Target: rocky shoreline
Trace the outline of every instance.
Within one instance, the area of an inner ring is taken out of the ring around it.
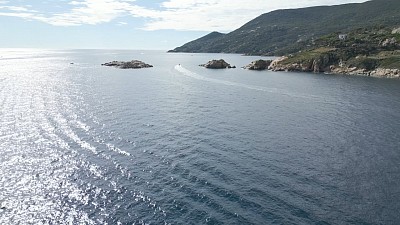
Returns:
[[[320,73],[333,74],[350,75],[367,76],[385,78],[400,78],[400,69],[376,67],[371,69],[363,68],[359,68],[355,66],[345,66],[344,62],[337,63],[332,55],[326,54],[321,54],[311,60],[301,62],[289,63],[291,57],[285,56],[272,60],[262,60],[262,59],[254,61],[241,68],[248,70],[258,70],[256,71],[267,70],[277,72],[277,71],[292,72],[303,72]],[[122,69],[133,69],[150,68],[154,66],[138,60],[127,61],[129,62],[119,61],[114,61],[102,64],[100,65],[105,66],[114,67]],[[232,66],[222,59],[218,60],[212,60],[205,64],[201,64],[200,66],[210,69],[225,69],[236,68],[236,66]]]
[[[299,51],[274,60],[268,68],[273,71],[287,71],[338,74],[356,75],[389,78],[400,78],[400,28],[393,29],[386,27],[378,26],[376,27],[362,28],[351,31],[345,34],[337,33],[333,33],[311,41]]]
[[[324,62],[324,60],[320,58],[316,59],[303,63],[291,63],[287,64],[285,63],[289,58],[285,56],[277,59],[272,62],[268,68],[270,71],[301,72],[324,73],[330,74],[351,75],[368,76],[386,78],[400,78],[400,69],[396,69],[384,68],[379,67],[371,69],[344,66],[342,63],[338,64],[330,64],[329,60]]]
[[[330,73],[335,74],[341,74],[354,75],[369,76],[373,77],[392,78],[400,78],[400,70],[398,69],[392,69],[378,68],[371,71],[370,71],[363,69],[359,69],[355,67],[351,68],[337,68],[333,67]]]

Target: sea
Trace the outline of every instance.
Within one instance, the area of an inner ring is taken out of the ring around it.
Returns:
[[[219,54],[168,53],[161,51],[1,49],[0,54],[0,224],[132,224],[148,225],[233,224],[345,225],[400,225],[400,80],[356,76],[262,71],[249,71],[240,68],[257,59],[272,59],[267,57]],[[101,66],[104,62],[134,59],[153,64],[153,68],[126,70]],[[198,65],[221,57],[237,69],[209,70]]]

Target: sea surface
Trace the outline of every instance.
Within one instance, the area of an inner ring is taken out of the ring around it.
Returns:
[[[158,51],[78,50],[55,51],[50,50],[4,49],[0,51],[0,224],[261,224],[327,225],[331,224],[400,225],[400,80],[321,74],[247,71],[240,68],[259,57],[224,54],[169,54]],[[137,59],[153,65],[153,69],[123,70],[99,65],[108,61]],[[221,57],[238,68],[226,70],[208,70],[197,65]]]

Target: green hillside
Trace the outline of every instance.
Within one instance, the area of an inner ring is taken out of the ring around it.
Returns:
[[[217,32],[213,32],[209,34],[194,41],[192,41],[188,43],[183,46],[178,50],[176,52],[192,52],[197,53],[204,52],[217,53],[221,52],[221,49],[203,49],[204,46],[208,46],[212,45],[225,36],[225,34]],[[176,51],[174,50],[169,51],[171,52],[175,52]]]
[[[279,10],[264,14],[249,22],[240,28],[228,34],[212,33],[201,38],[186,44],[173,50],[175,52],[208,52],[213,53],[217,52],[250,54],[261,55],[281,55],[296,52],[304,47],[302,42],[307,42],[333,32],[347,32],[356,28],[368,27],[380,25],[384,25],[390,27],[400,26],[400,0],[374,0],[363,3],[339,5],[335,6],[323,6],[297,9]]]

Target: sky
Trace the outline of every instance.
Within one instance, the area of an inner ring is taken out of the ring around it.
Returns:
[[[260,15],[277,9],[296,8],[323,5],[334,5],[348,3],[366,2],[363,0],[239,0],[90,0],[0,0],[0,48],[39,48],[62,49],[129,49],[168,50],[182,45],[187,42],[198,38],[210,32],[215,31],[226,33],[234,30]]]

